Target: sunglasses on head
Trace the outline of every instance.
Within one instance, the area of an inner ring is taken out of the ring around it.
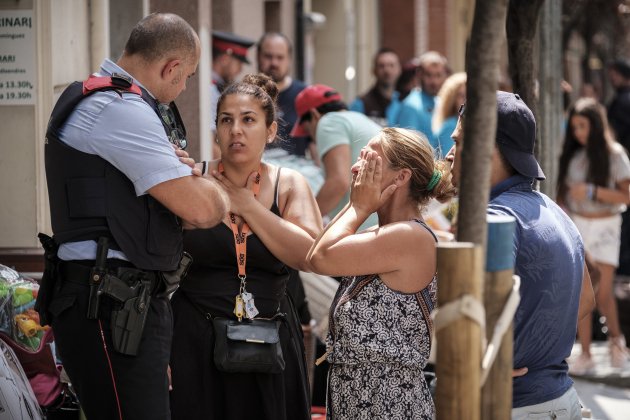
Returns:
[[[174,102],[169,103],[171,104],[158,104],[158,111],[164,126],[167,131],[167,135],[170,142],[182,150],[186,149],[187,145],[186,132],[177,108]]]

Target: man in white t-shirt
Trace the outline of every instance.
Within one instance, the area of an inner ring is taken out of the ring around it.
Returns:
[[[291,132],[291,136],[301,136],[308,135],[315,141],[318,153],[325,175],[325,180],[316,197],[322,215],[331,219],[348,203],[351,178],[351,166],[357,159],[362,148],[366,146],[370,139],[380,132],[381,127],[364,114],[348,110],[339,93],[329,86],[317,84],[306,88],[296,97],[295,106],[298,115],[298,119]],[[365,228],[377,224],[378,220],[375,213],[361,227]]]

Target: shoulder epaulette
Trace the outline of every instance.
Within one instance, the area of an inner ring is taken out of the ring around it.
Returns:
[[[142,92],[139,86],[133,83],[131,77],[118,73],[113,73],[112,76],[99,76],[91,75],[88,79],[83,82],[83,95],[87,95],[93,92],[110,88],[122,91],[130,92],[142,96]]]

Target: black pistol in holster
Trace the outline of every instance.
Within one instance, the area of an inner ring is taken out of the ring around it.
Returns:
[[[151,297],[151,282],[146,273],[140,270],[124,268],[119,268],[118,277],[106,274],[98,293],[107,296],[123,306],[111,311],[111,322],[112,342],[115,350],[120,353],[135,356],[141,341],[146,319],[149,309]]]
[[[147,272],[133,268],[120,267],[116,271],[116,275],[112,274],[106,267],[107,262],[108,238],[102,236],[98,241],[95,265],[90,274],[90,289],[87,319],[98,319],[101,296],[107,296],[117,304],[118,308],[111,311],[111,322],[112,344],[115,351],[123,354],[135,356],[141,340],[151,298],[151,280]]]
[[[34,308],[39,313],[41,326],[50,325],[52,321],[52,317],[48,310],[51,301],[53,297],[55,287],[58,283],[58,258],[57,256],[58,246],[53,238],[43,233],[38,233],[38,238],[44,250],[44,271],[40,282],[40,286]]]

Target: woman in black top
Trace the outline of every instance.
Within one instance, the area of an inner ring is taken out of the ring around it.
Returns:
[[[208,177],[213,177],[223,186],[231,201],[230,215],[215,228],[186,231],[184,248],[192,255],[194,262],[186,279],[172,298],[174,317],[174,334],[171,360],[172,386],[171,398],[173,419],[194,419],[199,418],[216,420],[247,419],[289,420],[310,419],[310,407],[301,330],[292,305],[286,294],[287,268],[306,269],[305,257],[322,225],[316,202],[305,179],[297,172],[272,166],[260,161],[266,144],[274,140],[276,134],[275,107],[277,87],[271,79],[262,75],[248,75],[239,83],[233,84],[225,90],[217,104],[217,142],[221,150],[222,160],[208,163]],[[218,370],[213,361],[215,333],[206,315],[236,319],[237,297],[243,297],[243,285],[252,296],[258,317],[269,318],[280,312],[287,315],[280,329],[280,339],[286,365],[282,373],[227,373]],[[232,228],[247,236],[245,264],[238,265],[235,238]],[[241,282],[239,275],[246,274],[246,282]]]

